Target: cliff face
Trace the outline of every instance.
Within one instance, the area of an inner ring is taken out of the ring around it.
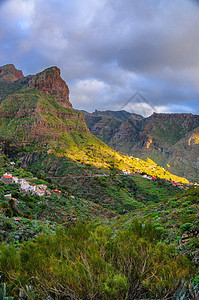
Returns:
[[[158,164],[163,166],[168,170],[176,174],[190,178],[192,180],[199,180],[199,116],[190,114],[159,114],[155,113],[151,116],[147,118],[139,118],[134,115],[123,121],[117,122],[116,126],[113,126],[113,118],[108,115],[109,121],[105,123],[100,120],[100,112],[98,112],[98,120],[96,119],[95,114],[87,114],[85,119],[91,132],[114,149],[122,153],[145,159],[149,157]],[[106,111],[102,113],[101,118],[105,118]],[[100,134],[105,130],[107,136]]]
[[[52,67],[45,70],[35,75],[29,75],[24,78],[22,71],[17,70],[14,65],[11,64],[0,67],[0,100],[1,100],[12,94],[17,91],[26,88],[35,89],[41,92],[46,95],[52,95],[57,102],[66,108],[72,109],[72,105],[69,101],[69,89],[67,85],[60,75],[60,69],[56,67]]]
[[[0,68],[2,76],[2,81],[0,81],[0,97],[2,93],[2,101],[0,105],[0,139],[5,142],[8,142],[19,147],[26,145],[36,144],[41,146],[47,143],[49,145],[53,143],[65,144],[65,140],[69,139],[70,134],[74,132],[83,133],[89,133],[86,123],[82,114],[73,110],[69,98],[69,91],[68,87],[60,75],[60,70],[56,67],[49,68],[40,73],[23,77],[22,72],[17,70],[13,65],[7,65]]]
[[[122,157],[90,133],[84,119],[83,114],[72,109],[72,105],[69,101],[69,88],[60,76],[60,70],[55,66],[37,74],[24,77],[12,82],[5,80],[0,81],[0,96],[1,100],[0,107],[0,146],[5,153],[13,154],[19,157],[24,157],[22,162],[28,163],[31,159],[36,154],[50,160],[50,167],[57,169],[53,161],[56,156],[61,164],[62,158],[66,157],[72,160],[97,167],[104,167],[108,168],[113,162],[113,157],[118,157],[118,166]],[[65,161],[66,165],[62,166],[63,172],[67,173],[68,160]],[[127,164],[130,169],[131,164]]]
[[[10,64],[0,67],[0,80],[12,82],[24,77],[24,76],[22,72],[22,71],[16,69],[14,65],[13,64]]]
[[[31,78],[28,84],[28,87],[33,89],[37,89],[43,93],[47,95],[53,95],[58,103],[60,103],[63,107],[70,108],[72,109],[72,105],[69,101],[69,89],[64,80],[61,78],[60,73],[60,69],[56,67],[52,67],[47,69],[42,72],[35,75]]]
[[[57,165],[54,160],[58,160],[62,170],[60,174],[67,174],[68,163],[72,160],[87,166],[89,170],[91,166],[97,168],[113,168],[113,166],[121,170],[125,169],[133,171],[142,170],[140,171],[147,172],[151,175],[187,182],[185,179],[176,177],[168,172],[166,173],[158,167],[151,171],[151,164],[140,160],[139,164],[136,159],[122,156],[109,147],[90,133],[85,121],[82,113],[72,109],[72,106],[69,101],[69,88],[60,76],[60,70],[56,67],[52,67],[40,73],[20,78],[14,81],[9,81],[12,76],[10,75],[9,79],[0,81],[0,98],[2,94],[0,106],[0,146],[4,152],[19,158],[23,165],[34,163],[39,159],[48,161],[47,169],[53,169],[56,174],[57,170]],[[113,122],[109,122],[112,114],[106,118],[106,115],[101,119],[103,125],[105,118],[106,129],[111,125],[108,135],[111,136],[117,132],[116,126],[119,129],[123,118],[126,119],[129,113],[115,114],[122,119],[113,118]],[[131,117],[136,125],[140,118],[136,116]],[[42,162],[38,162],[38,172],[40,172]],[[107,136],[106,130],[103,133]],[[68,159],[64,160],[65,156]]]
[[[52,144],[63,146],[73,132],[84,133],[90,133],[86,125],[82,114],[64,107],[60,104],[52,97],[43,95],[41,92],[30,89],[26,89],[9,96],[3,100],[0,106],[0,140],[9,141],[12,145],[16,145],[16,147],[20,147],[23,145],[35,145],[43,147],[42,145],[47,145],[49,149]]]

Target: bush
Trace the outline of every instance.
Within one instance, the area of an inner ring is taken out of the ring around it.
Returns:
[[[189,232],[193,229],[194,225],[191,223],[186,223],[180,226],[180,230],[184,232]]]
[[[191,204],[191,202],[190,201],[186,201],[182,203],[182,206],[185,207]]]
[[[25,290],[26,286],[31,286],[37,295],[37,299],[47,299],[49,295],[52,299],[108,299],[161,299],[169,295],[170,298],[185,294],[184,285],[188,283],[193,273],[193,270],[188,260],[184,257],[176,255],[174,249],[159,242],[161,233],[150,223],[144,224],[136,221],[125,229],[121,230],[103,225],[97,226],[82,224],[77,224],[76,226],[57,231],[55,235],[41,235],[32,242],[28,242],[18,246],[18,251],[12,246],[1,245],[0,252],[0,268],[8,285],[8,292],[17,298],[20,289]]]
[[[7,208],[5,212],[5,215],[8,217],[13,217],[13,212],[11,208]]]

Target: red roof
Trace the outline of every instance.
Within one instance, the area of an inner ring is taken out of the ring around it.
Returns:
[[[2,177],[7,178],[13,178],[9,175],[5,175]]]
[[[60,191],[58,190],[53,191],[58,194],[60,194]]]

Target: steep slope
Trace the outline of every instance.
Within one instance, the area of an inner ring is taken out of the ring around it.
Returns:
[[[99,138],[106,143],[108,143],[113,135],[115,134],[122,123],[122,121],[113,117],[105,116],[107,115],[101,116],[94,116],[94,115],[83,112],[86,123],[89,129],[95,136]]]
[[[28,87],[33,89],[37,89],[43,93],[44,94],[49,95],[53,95],[56,101],[63,106],[63,107],[72,109],[72,105],[69,101],[69,89],[65,82],[61,77],[59,68],[55,67],[51,67],[39,73],[34,76],[31,77],[28,84]]]
[[[23,72],[21,70],[17,70],[13,64],[7,64],[9,65],[1,66],[0,69],[0,80],[3,81],[7,81],[12,82],[17,80],[23,77],[24,77]]]
[[[149,157],[157,163],[163,166],[175,174],[187,177],[192,180],[199,180],[199,169],[197,163],[198,159],[199,147],[197,143],[197,131],[196,129],[199,125],[199,116],[190,114],[153,114],[146,122],[144,129],[140,132],[138,142],[132,146],[131,153],[140,157],[145,158]]]
[[[197,181],[199,180],[199,142],[198,144],[199,136],[199,127],[189,133],[172,147],[171,152],[171,153],[168,158],[167,163],[167,169],[171,172],[176,172],[176,174],[181,174],[187,178],[192,178]]]
[[[87,111],[82,111],[83,114],[87,125],[92,134],[99,138],[103,141],[108,144],[112,147],[115,147],[114,143],[115,145],[116,143],[118,148],[122,153],[122,149],[120,149],[119,144],[122,147],[124,135],[128,134],[132,135],[132,132],[128,132],[128,130],[126,130],[125,134],[122,128],[124,123],[127,122],[134,122],[136,128],[136,124],[141,120],[144,119],[141,115],[133,114],[131,114],[123,110],[124,111],[96,111],[92,113],[85,112]],[[112,142],[113,137],[117,137],[113,143]],[[117,136],[118,133],[118,138]]]
[[[0,102],[4,99],[9,95],[21,89],[26,88],[27,88],[29,79],[29,76],[25,77],[23,75],[22,71],[16,69],[14,65],[10,64],[8,65],[7,65],[0,67]]]
[[[104,116],[105,113],[100,112],[96,118],[91,114],[85,116],[85,120],[91,132],[110,146],[117,151],[127,155],[131,155],[145,159],[149,157],[158,164],[163,166],[172,172],[181,176],[186,176],[192,180],[199,180],[199,163],[198,158],[199,148],[198,144],[199,134],[199,116],[190,114],[159,114],[155,113],[151,116],[147,118],[136,118],[133,114],[126,120],[122,122],[122,121],[116,123],[113,117]]]
[[[130,156],[130,158],[119,154],[105,144],[90,133],[81,112],[73,110],[69,98],[69,88],[60,76],[60,70],[56,67],[46,69],[42,72],[19,79],[26,83],[26,88],[18,91],[9,95],[3,99],[0,105],[0,138],[1,146],[7,154],[17,156],[23,165],[35,164],[40,161],[40,172],[53,174],[61,173],[63,177],[69,170],[62,165],[70,165],[69,160],[82,164],[87,167],[124,170],[144,172],[154,176],[171,179],[178,181],[185,180],[174,176],[150,162],[138,161]],[[116,122],[122,122],[115,118]],[[18,80],[14,81],[18,85]],[[135,115],[135,120],[137,123],[137,118]]]
[[[81,113],[74,112],[71,104],[69,101],[69,88],[60,76],[60,71],[57,67],[53,67],[47,69],[40,73],[20,79],[26,82],[26,89],[20,89],[15,93],[11,93],[5,98],[3,100],[0,106],[1,116],[0,124],[1,128],[0,138],[5,143],[15,144],[18,147],[31,145],[33,147],[35,145],[43,147],[45,143],[53,143],[57,146],[56,142],[62,144],[61,138],[68,133],[75,131],[88,132],[88,130]],[[19,79],[12,84],[18,85]]]

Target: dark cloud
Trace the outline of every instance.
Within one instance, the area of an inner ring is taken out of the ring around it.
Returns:
[[[38,72],[51,65],[57,65],[62,70],[62,76],[69,85],[71,92],[71,102],[77,107],[91,111],[95,109],[119,109],[122,105],[136,90],[140,90],[151,103],[161,111],[183,111],[199,113],[198,101],[199,93],[199,8],[198,1],[190,0],[124,0],[87,0],[83,1],[77,0],[70,1],[56,0],[9,0],[0,2],[0,64],[13,63],[26,74]]]

